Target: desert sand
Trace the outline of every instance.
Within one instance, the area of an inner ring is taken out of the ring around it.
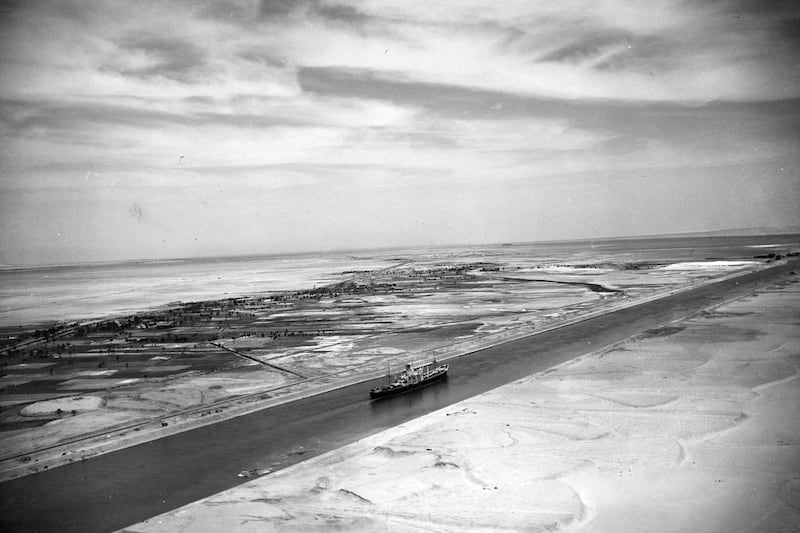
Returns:
[[[796,531],[800,520],[800,329],[798,323],[800,284],[792,275],[768,289],[656,329],[367,438],[347,446],[127,528],[128,532],[221,531],[554,531],[774,531]]]
[[[566,262],[562,259],[545,262],[523,250],[494,258],[496,262],[450,263],[439,257],[422,257],[373,271],[340,271],[339,276],[351,276],[345,284],[303,292],[180,304],[133,316],[67,327],[62,336],[47,338],[47,331],[39,330],[20,340],[15,329],[5,331],[24,346],[5,368],[0,384],[0,481],[39,472],[323,391],[383,375],[388,364],[399,368],[411,358],[444,360],[587,317],[769,266],[768,260],[682,262],[674,259],[634,264],[620,257],[617,262]]]

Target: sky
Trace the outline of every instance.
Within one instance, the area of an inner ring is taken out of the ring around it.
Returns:
[[[746,228],[783,228],[800,225],[800,2],[749,0],[579,0],[559,2],[526,0],[138,1],[0,1],[0,265],[33,265],[119,260],[593,238]]]

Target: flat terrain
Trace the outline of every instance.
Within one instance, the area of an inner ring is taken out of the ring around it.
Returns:
[[[0,480],[30,474],[245,413],[305,395],[357,382],[413,360],[446,359],[533,333],[569,320],[717,279],[730,273],[764,266],[773,258],[739,254],[732,260],[697,260],[696,252],[675,252],[670,260],[638,253],[643,259],[633,260],[625,254],[575,253],[573,249],[549,251],[521,246],[479,253],[449,252],[407,257],[383,257],[358,264],[381,264],[381,268],[336,271],[323,276],[318,266],[310,270],[325,284],[300,283],[305,289],[166,305],[154,310],[127,315],[26,327],[7,327],[0,331],[3,371],[0,381]]]
[[[277,531],[620,531],[795,532],[800,521],[800,334],[800,286],[795,275],[784,275],[750,295],[646,331],[619,344],[603,348],[283,470],[125,529],[130,532]],[[592,345],[604,343],[583,325],[566,328],[564,343],[575,342],[570,333],[579,331]],[[541,339],[532,336],[529,350],[533,360]],[[615,313],[617,323],[634,317]],[[637,309],[648,316],[653,309],[648,305]]]
[[[248,471],[259,473],[276,470],[493,388],[660,325],[726,299],[750,293],[794,266],[783,265],[630,307],[532,337],[481,350],[453,361],[452,375],[445,386],[434,387],[380,405],[366,401],[369,382],[248,415],[9,482],[1,484],[3,526],[11,529],[24,525],[42,530],[105,531],[126,525],[240,483],[239,472]]]

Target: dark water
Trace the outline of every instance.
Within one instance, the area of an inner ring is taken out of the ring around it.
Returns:
[[[798,265],[794,263],[704,287],[477,352],[451,361],[451,369],[447,381],[409,394],[375,402],[368,400],[368,389],[381,380],[351,386],[88,460],[0,484],[0,531],[102,532],[118,529],[247,481],[236,476],[240,471],[255,469],[279,469],[319,454],[547,368],[567,360],[737,296],[748,294]]]

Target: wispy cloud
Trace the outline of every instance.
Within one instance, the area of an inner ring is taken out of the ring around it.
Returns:
[[[205,54],[200,47],[178,38],[168,38],[155,35],[133,34],[117,42],[118,50],[114,57],[101,68],[116,71],[123,75],[146,78],[162,77],[178,81],[190,82],[196,80],[205,73],[202,68],[205,64]]]
[[[555,200],[536,205],[556,217],[561,183],[582,183],[594,176],[663,175],[671,169],[722,174],[733,165],[764,165],[791,192],[799,192],[800,74],[797,68],[800,8],[795,2],[661,0],[643,3],[619,0],[555,2],[465,0],[461,2],[342,0],[287,1],[121,2],[88,3],[67,1],[6,2],[0,12],[0,186],[5,192],[0,208],[22,195],[28,211],[43,213],[53,190],[84,195],[98,217],[129,216],[130,200],[154,218],[170,216],[152,205],[142,191],[183,190],[171,199],[189,206],[207,205],[210,191],[225,191],[226,205],[239,203],[232,217],[255,216],[260,201],[275,212],[279,198],[286,232],[300,220],[287,206],[309,206],[309,187],[328,194],[342,206],[355,197],[384,206],[368,212],[383,219],[378,233],[391,240],[395,223],[422,242],[461,239],[449,225],[434,237],[430,224],[413,230],[391,216],[390,202],[401,199],[409,215],[433,220],[464,220],[445,203],[423,200],[415,209],[410,190],[420,198],[459,190],[460,205],[476,205],[494,187],[492,211],[528,195]],[[313,220],[328,223],[337,209],[315,201]],[[48,240],[42,237],[15,240],[16,251]],[[305,248],[326,247],[316,236],[298,236]],[[639,181],[620,192],[643,202]],[[105,201],[119,190],[120,201],[89,202],[100,189]],[[186,222],[177,217],[159,227],[175,230]],[[668,200],[676,203],[686,188],[675,185]],[[739,181],[741,197],[748,197],[747,181]],[[571,230],[579,233],[581,215],[577,214]],[[348,245],[359,245],[357,226]],[[74,216],[75,209],[58,212],[60,217]],[[787,221],[800,215],[791,211],[782,214]],[[451,214],[433,217],[436,208]]]

